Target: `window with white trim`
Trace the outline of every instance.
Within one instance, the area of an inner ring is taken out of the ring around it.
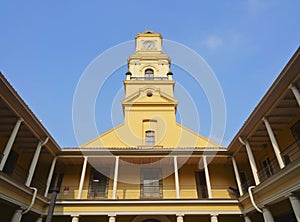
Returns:
[[[147,130],[145,133],[145,145],[148,146],[154,146],[155,144],[155,131],[151,130]]]
[[[162,198],[162,186],[161,169],[157,168],[143,168],[145,169],[141,169],[141,188],[140,190],[141,194],[141,198],[147,199],[151,199]]]

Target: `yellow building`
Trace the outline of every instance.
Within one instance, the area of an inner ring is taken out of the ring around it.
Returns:
[[[300,221],[300,203],[299,199],[300,183],[300,120],[300,95],[298,90],[300,81],[300,50],[299,48],[226,149],[176,122],[176,111],[178,102],[174,96],[175,81],[170,70],[170,58],[162,51],[162,35],[150,31],[136,35],[136,52],[128,58],[128,71],[124,81],[125,97],[122,102],[125,122],[77,148],[61,149],[52,137],[4,77],[0,74],[0,151],[1,155],[0,170],[0,203],[1,221],[48,221],[94,222],[98,221],[121,222],[200,222],[277,221]]]

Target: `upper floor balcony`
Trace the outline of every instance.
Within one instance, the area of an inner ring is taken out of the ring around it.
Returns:
[[[168,80],[172,80],[173,73],[172,72],[168,72],[165,76],[161,74],[154,74],[154,70],[149,68],[148,70],[147,68],[142,76],[132,76],[132,74],[131,72],[127,72],[126,75],[126,80],[132,80],[149,81],[155,81]]]
[[[82,200],[110,200],[114,199],[121,200],[174,200],[178,199],[185,200],[198,200],[221,199],[237,199],[237,195],[234,188],[229,186],[223,185],[215,185],[211,187],[213,194],[213,198],[208,198],[208,191],[206,185],[180,185],[180,198],[176,198],[176,190],[175,186],[166,185],[156,186],[154,182],[154,184],[135,184],[137,185],[129,184],[122,184],[118,185],[116,198],[113,198],[113,187],[110,186],[106,187],[101,187],[95,184],[83,187]],[[58,195],[57,200],[71,200],[78,199],[78,186],[62,186]]]
[[[169,80],[169,78],[167,77],[157,77],[151,76],[153,77],[149,76],[151,77],[130,77],[130,80],[135,80],[146,81],[150,81],[165,80]]]
[[[275,157],[270,160],[269,158],[264,158],[264,159],[260,165],[260,168],[257,173],[259,179],[261,183],[267,180],[271,180],[280,172],[290,167],[290,165],[296,164],[300,162],[300,148],[299,144],[300,140],[294,142],[290,145],[284,148],[282,152],[281,151],[281,156],[284,161],[285,166],[282,170],[278,164],[278,160]],[[242,186],[243,193],[247,193],[248,191],[248,187],[253,186],[255,185],[255,181],[253,177],[254,176],[249,176],[248,179],[243,181]]]
[[[69,158],[65,156],[61,158],[61,163],[65,166],[59,165],[51,180],[55,181],[59,172],[63,172],[64,176],[58,196],[58,200],[141,200],[192,200],[236,200],[238,196],[231,159],[227,157],[214,157],[205,167],[203,162],[204,156],[192,156],[188,158],[181,156],[153,157],[139,155],[130,157],[120,156],[115,158],[111,157],[87,157]],[[226,172],[221,172],[226,168]],[[51,193],[51,186],[50,189],[49,196]]]

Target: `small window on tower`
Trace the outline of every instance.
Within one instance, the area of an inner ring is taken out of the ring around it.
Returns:
[[[152,131],[149,130],[145,132],[145,145],[148,146],[154,146],[155,144],[155,133],[156,132]]]
[[[145,72],[145,79],[148,80],[153,80],[154,78],[154,73],[153,69],[146,69]]]

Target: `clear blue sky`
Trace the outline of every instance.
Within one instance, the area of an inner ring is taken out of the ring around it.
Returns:
[[[192,0],[182,1],[163,1],[159,0],[145,1],[140,0],[120,1],[102,1],[98,0],[80,1],[62,0],[42,1],[13,1],[1,1],[0,26],[1,30],[0,41],[0,70],[13,86],[56,140],[63,147],[73,147],[77,146],[73,132],[72,123],[72,109],[73,95],[78,81],[82,73],[90,62],[103,51],[125,41],[133,40],[136,34],[145,30],[150,29],[162,34],[164,38],[182,43],[194,50],[204,58],[213,69],[223,89],[227,107],[227,126],[223,144],[227,144],[234,136],[298,47],[300,42],[299,15],[300,0],[249,0],[213,1]],[[113,75],[111,79],[117,79],[116,89],[106,88],[106,99],[110,108],[109,101],[122,85],[121,79],[125,78],[123,69],[117,74]],[[97,119],[99,132],[103,132],[111,127],[109,109],[102,112],[103,119]],[[202,120],[200,133],[207,137],[209,122]],[[174,67],[174,80],[180,71]],[[201,115],[199,119],[206,119]]]

